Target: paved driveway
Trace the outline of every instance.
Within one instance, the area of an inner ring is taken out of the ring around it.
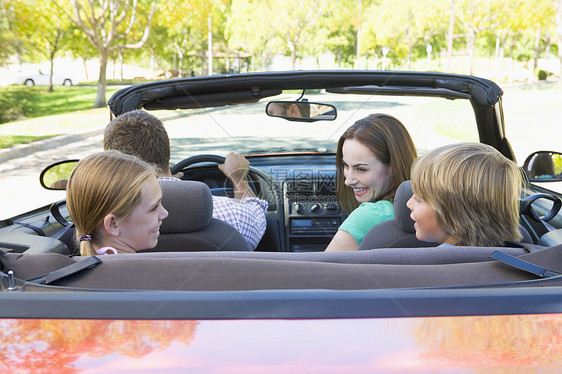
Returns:
[[[73,142],[45,150],[36,150],[37,144],[21,148],[26,150],[28,155],[4,161],[0,164],[0,219],[8,218],[20,213],[26,212],[42,205],[46,205],[58,200],[65,198],[65,191],[49,191],[42,188],[39,182],[39,173],[47,166],[57,161],[74,158],[81,158],[89,154],[103,150],[101,130],[98,135],[90,136],[81,141]],[[55,142],[47,139],[42,144]]]

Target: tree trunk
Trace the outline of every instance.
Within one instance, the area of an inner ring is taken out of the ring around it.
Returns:
[[[100,64],[99,77],[97,85],[97,92],[96,99],[94,104],[94,108],[106,107],[106,97],[105,97],[107,82],[107,76],[108,52],[104,51],[99,55],[100,60]]]
[[[409,45],[408,48],[408,70],[412,71],[412,57],[413,45]]]
[[[534,53],[533,66],[533,70],[535,73],[538,67],[539,53],[540,53],[539,49],[540,45],[540,26],[536,31],[534,47]]]
[[[469,41],[468,39],[469,55],[469,75],[473,75],[473,63],[474,55],[475,43],[476,35],[474,32],[470,32],[469,37],[468,35]]]
[[[86,58],[82,57],[83,64],[85,75],[86,81],[90,80],[89,79],[88,74],[87,63]]]
[[[451,3],[449,11],[449,24],[447,36],[447,71],[450,73],[452,69],[452,55],[453,47],[454,31],[455,9],[455,0],[451,0]]]
[[[122,50],[120,50],[119,55],[120,77],[120,81],[123,81],[124,79],[124,71],[123,67],[124,63],[124,51]]]
[[[558,53],[560,64],[559,81],[562,81],[562,48],[560,48],[560,45],[562,41],[562,0],[555,0],[555,6],[557,10],[556,19],[557,30],[559,43]],[[562,89],[562,84],[558,86]]]
[[[53,87],[53,83],[54,65],[54,57],[55,56],[51,55],[50,62],[49,82],[49,85],[48,92],[52,92],[54,91]]]

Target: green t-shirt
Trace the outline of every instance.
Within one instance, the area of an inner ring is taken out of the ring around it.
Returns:
[[[364,237],[371,228],[381,222],[394,218],[394,214],[393,203],[387,200],[381,200],[374,203],[372,202],[367,202],[363,203],[352,212],[340,226],[339,229],[347,232],[351,234],[358,244],[360,244]]]

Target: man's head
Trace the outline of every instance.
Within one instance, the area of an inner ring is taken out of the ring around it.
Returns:
[[[133,155],[153,165],[156,169],[159,176],[169,175],[170,144],[168,135],[163,124],[159,119],[143,110],[136,110],[125,113],[111,121],[107,126],[104,133],[104,150],[117,150],[127,154]]]
[[[273,102],[269,104],[268,109],[269,114],[276,116],[286,117],[293,118],[306,118],[310,117],[310,107],[308,103],[292,102]]]

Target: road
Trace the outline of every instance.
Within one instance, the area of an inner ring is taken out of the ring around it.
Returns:
[[[0,190],[2,194],[0,198],[0,219],[4,219],[65,198],[65,191],[50,191],[42,188],[39,182],[39,176],[41,171],[50,164],[66,159],[81,158],[89,154],[103,150],[101,134],[81,141],[70,143],[64,146],[31,153],[27,156],[10,160],[0,165]]]
[[[313,146],[319,148],[335,149],[335,143],[343,131],[358,119],[374,112],[382,112],[397,116],[406,126],[419,150],[430,149],[436,146],[456,141],[478,141],[473,120],[472,108],[455,107],[454,112],[430,110],[428,102],[415,103],[411,98],[401,98],[401,103],[395,96],[387,99],[377,97],[376,103],[366,100],[360,108],[347,111],[338,109],[338,121],[309,124],[301,124],[263,116],[264,103],[253,104],[249,112],[238,109],[226,114],[227,108],[209,109],[197,114],[166,114],[163,119],[170,137],[172,146],[172,163],[195,154],[217,154],[224,155],[231,150],[245,153],[252,149],[287,148],[300,148]],[[76,159],[103,150],[101,128],[96,134],[81,140],[35,152],[32,147],[28,155],[0,162],[0,219],[5,219],[66,197],[64,191],[47,191],[40,186],[38,176],[43,169],[52,163],[66,159]],[[533,114],[546,112],[546,108],[559,108],[552,105],[559,98],[553,97],[553,91],[540,91],[505,93],[510,104],[504,104],[509,139],[521,165],[528,153],[538,149],[561,150],[559,136],[545,137],[548,129],[557,128],[560,116],[553,118],[543,115],[538,122]],[[530,95],[539,98],[545,110],[538,108],[531,112],[525,104]],[[352,102],[366,99],[349,97],[337,104],[338,108],[344,108]],[[454,136],[462,136],[462,139],[453,139],[443,135],[443,126]],[[529,123],[533,123],[533,131],[529,131]],[[458,135],[458,128],[463,129],[462,134]],[[463,130],[470,127],[471,134]],[[463,124],[469,121],[473,124],[468,126]],[[551,183],[547,188],[555,188]]]

